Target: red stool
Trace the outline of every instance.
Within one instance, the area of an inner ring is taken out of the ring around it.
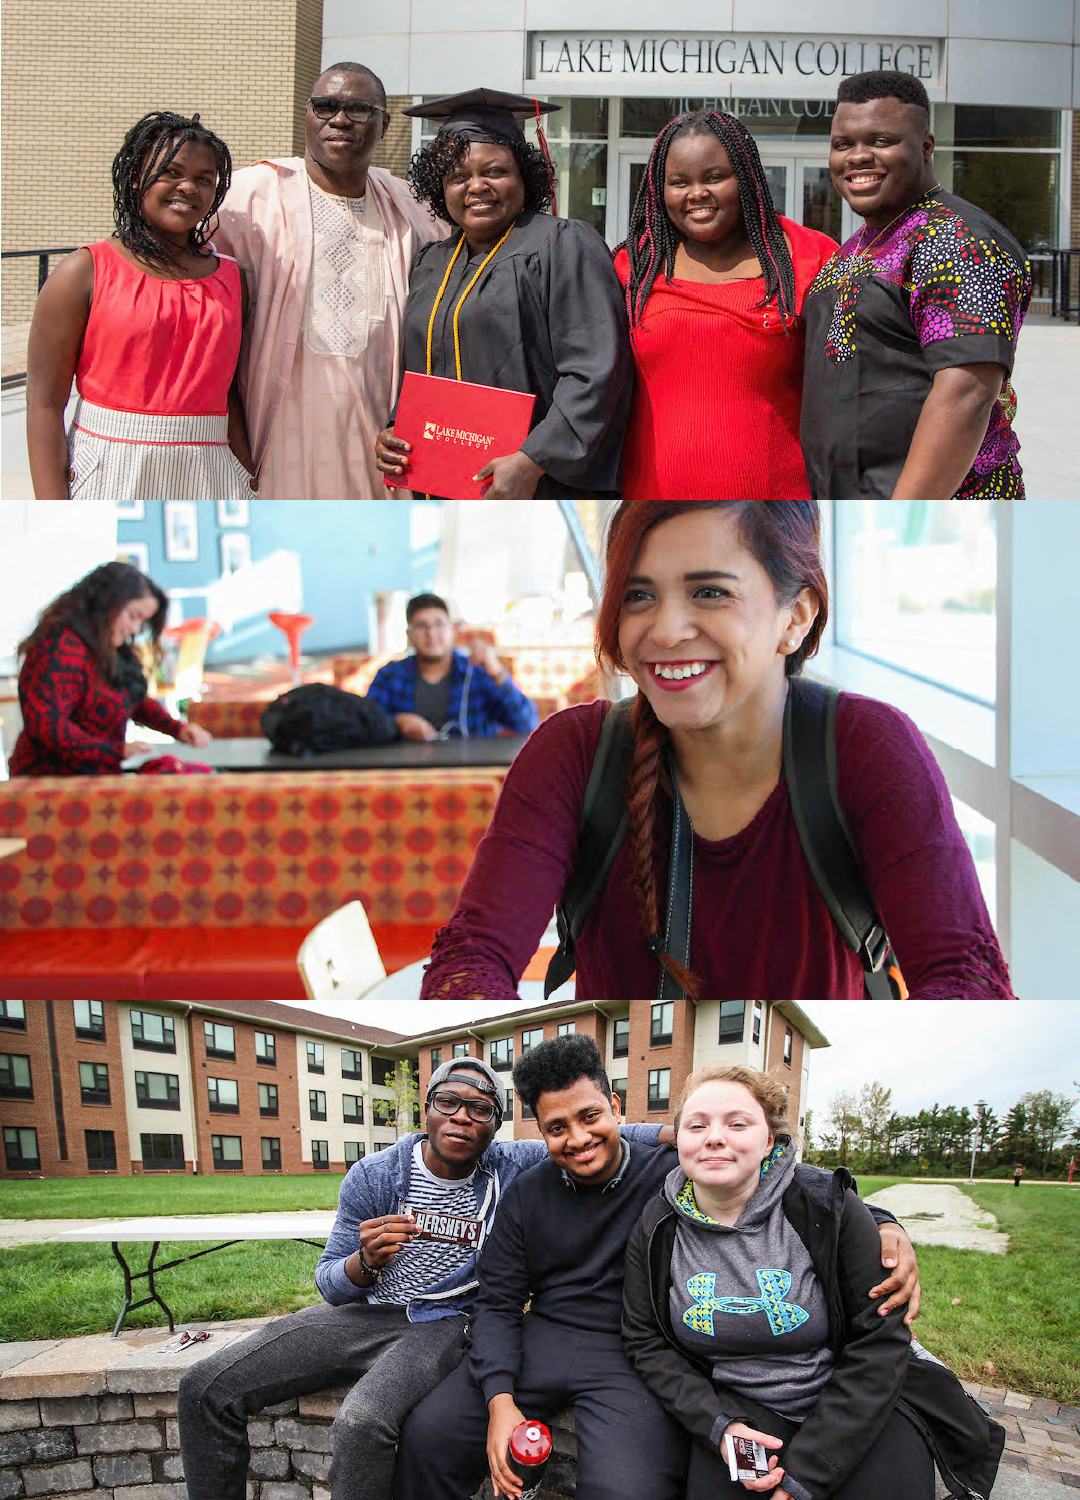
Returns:
[[[268,615],[269,620],[284,633],[288,643],[290,664],[295,685],[299,686],[301,681],[300,666],[300,638],[307,629],[315,623],[315,617],[306,614],[271,611]]]

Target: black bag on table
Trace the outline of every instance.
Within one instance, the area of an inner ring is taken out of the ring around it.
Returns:
[[[384,744],[397,739],[398,732],[394,721],[379,704],[367,698],[326,683],[311,683],[294,687],[269,704],[261,716],[261,728],[275,751],[292,756],[301,756]]]

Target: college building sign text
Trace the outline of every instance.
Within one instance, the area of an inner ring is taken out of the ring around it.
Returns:
[[[537,32],[529,34],[529,81],[554,92],[609,92],[608,81],[617,93],[655,93],[667,80],[686,83],[693,79],[723,81],[732,95],[788,93],[804,96],[832,96],[841,78],[872,69],[892,69],[909,73],[920,79],[932,94],[941,88],[942,43],[935,39],[842,36],[754,35],[743,33],[690,35],[635,32],[598,34]]]

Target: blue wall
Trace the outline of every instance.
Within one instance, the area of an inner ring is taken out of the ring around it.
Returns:
[[[118,522],[118,544],[141,542],[149,547],[149,574],[164,590],[199,587],[220,578],[221,534],[247,529],[255,562],[283,548],[299,554],[303,586],[303,609],[317,618],[302,640],[305,653],[368,648],[369,595],[376,591],[403,589],[413,593],[433,588],[438,558],[438,542],[412,547],[413,514],[440,503],[435,501],[275,501],[252,499],[248,528],[219,528],[215,501],[198,501],[199,559],[193,562],[169,562],[165,560],[163,502],[148,502],[144,520]],[[283,636],[265,620],[240,621],[229,636],[220,638],[208,651],[208,661],[221,663],[283,652]],[[204,612],[204,601],[184,599],[185,618]]]

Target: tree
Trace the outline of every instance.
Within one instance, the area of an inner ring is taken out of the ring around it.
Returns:
[[[1047,1171],[1056,1142],[1065,1137],[1070,1127],[1077,1101],[1070,1101],[1062,1094],[1056,1094],[1048,1090],[1023,1094],[1020,1104],[1025,1109],[1033,1143],[1040,1156],[1042,1170]]]
[[[394,1106],[395,1122],[398,1138],[416,1128],[416,1114],[418,1106],[418,1075],[416,1067],[406,1059],[400,1059],[389,1076],[388,1085],[394,1092]]]
[[[814,1146],[812,1131],[813,1121],[813,1109],[807,1109],[804,1114],[803,1137],[804,1155],[808,1158],[813,1154]]]
[[[861,1123],[861,1143],[867,1155],[867,1167],[873,1169],[886,1141],[888,1123],[891,1113],[891,1090],[875,1080],[862,1086],[859,1096],[858,1107]]]
[[[851,1136],[859,1129],[858,1100],[853,1091],[840,1091],[829,1101],[828,1123],[835,1129],[838,1139],[838,1146],[840,1165],[847,1165],[847,1154]]]

